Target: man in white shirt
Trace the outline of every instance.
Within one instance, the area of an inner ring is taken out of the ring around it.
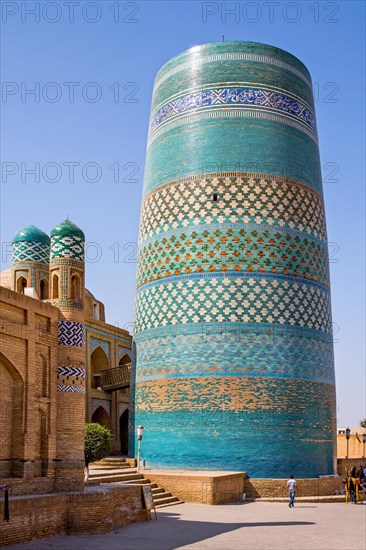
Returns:
[[[294,503],[296,491],[296,480],[295,480],[293,475],[291,475],[289,480],[287,482],[287,488],[289,493],[290,499],[289,503],[289,507],[294,507]]]

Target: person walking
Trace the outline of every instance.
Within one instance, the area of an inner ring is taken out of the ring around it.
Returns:
[[[289,508],[294,507],[294,503],[296,492],[296,480],[295,480],[293,475],[291,475],[289,480],[287,482],[287,487],[289,494],[290,499],[289,504]]]

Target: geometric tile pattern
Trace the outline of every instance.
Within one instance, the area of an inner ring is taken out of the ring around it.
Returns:
[[[165,236],[151,240],[144,246],[140,247],[137,280],[137,287],[155,280],[181,274],[223,271],[239,271],[277,273],[315,281],[329,287],[328,262],[328,250],[326,244],[297,234],[274,230],[246,229],[205,229],[189,231],[177,231]]]
[[[37,262],[47,264],[49,264],[50,252],[50,246],[47,244],[35,242],[24,242],[16,242],[12,244],[12,263],[18,262],[27,261]]]
[[[59,321],[59,331],[58,344],[65,346],[73,346],[84,347],[84,326],[82,323],[69,321]]]
[[[222,323],[242,323],[276,324],[303,327],[331,334],[331,316],[329,294],[325,289],[312,283],[303,283],[284,278],[256,276],[239,273],[224,274],[221,278],[214,273],[209,278],[201,275],[179,277],[173,280],[167,280],[142,287],[137,295],[135,314],[135,333],[162,326],[217,322]]]
[[[67,236],[69,235],[56,235],[52,237],[51,248],[51,258],[57,258],[61,257],[66,258],[73,258],[81,260],[84,260],[84,239],[77,235]]]
[[[76,386],[72,385],[58,384],[57,387],[57,391],[59,392],[78,393],[85,393],[85,387],[83,386]]]
[[[312,236],[326,242],[326,232],[323,200],[317,192],[302,184],[281,178],[275,179],[245,174],[233,174],[213,173],[189,177],[164,185],[147,195],[143,202],[140,225],[140,247],[148,239],[171,230],[202,227],[217,224],[221,227],[228,223],[232,227],[253,225],[292,230]],[[218,193],[217,202],[212,202],[213,193]]]
[[[67,367],[63,366],[57,368],[57,375],[60,376],[69,376],[85,378],[85,369],[77,367]]]
[[[181,117],[186,113],[203,111],[210,111],[214,113],[222,109],[238,108],[242,111],[247,108],[273,113],[279,113],[284,114],[291,119],[301,123],[316,135],[316,123],[313,111],[307,106],[296,98],[291,97],[280,92],[261,88],[248,87],[239,84],[235,87],[221,87],[214,85],[209,88],[189,91],[165,103],[152,113],[150,125],[150,135],[162,125]]]

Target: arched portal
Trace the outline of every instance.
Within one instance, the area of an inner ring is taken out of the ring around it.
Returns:
[[[99,345],[93,352],[90,357],[91,373],[91,388],[97,388],[101,386],[102,371],[110,368],[109,360],[106,354],[102,348]]]
[[[19,373],[12,363],[0,352],[0,387],[2,391],[2,398],[0,401],[0,461],[2,468],[2,477],[14,477],[22,475],[21,469],[15,467],[23,457],[24,452],[23,415],[23,381]]]
[[[110,430],[111,428],[111,423],[110,418],[108,414],[104,408],[100,405],[95,411],[92,416],[92,422],[94,423],[98,423],[106,428]]]
[[[121,454],[123,455],[127,455],[128,453],[128,446],[129,428],[128,430],[129,422],[129,411],[127,408],[122,414],[120,417],[120,434],[121,450]]]

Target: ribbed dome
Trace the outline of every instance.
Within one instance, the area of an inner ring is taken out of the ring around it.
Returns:
[[[22,229],[17,232],[12,239],[12,243],[29,242],[33,242],[45,244],[50,245],[50,239],[47,234],[38,228],[33,225],[29,225]]]
[[[56,225],[51,231],[51,237],[60,236],[77,236],[83,240],[85,240],[85,236],[82,230],[72,222],[68,218],[62,222]]]

